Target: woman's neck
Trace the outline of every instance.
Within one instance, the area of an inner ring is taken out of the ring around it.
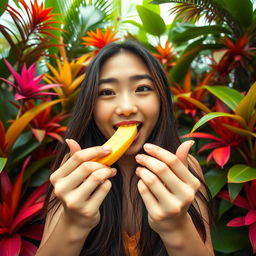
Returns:
[[[123,177],[123,181],[125,182],[130,181],[130,179],[133,174],[134,173],[137,166],[137,163],[135,159],[134,155],[125,155],[121,158],[119,159],[118,164],[119,167]]]

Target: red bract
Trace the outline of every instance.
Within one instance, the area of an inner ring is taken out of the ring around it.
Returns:
[[[92,31],[87,32],[87,34],[90,36],[82,37],[82,38],[85,42],[81,44],[88,46],[86,47],[93,46],[99,49],[94,51],[94,54],[97,54],[99,50],[106,46],[108,44],[119,40],[119,38],[115,38],[117,32],[112,32],[112,28],[108,28],[104,34],[103,31],[97,27],[96,32]]]
[[[67,127],[61,125],[61,121],[67,118],[69,115],[62,112],[52,117],[51,116],[51,107],[49,107],[36,116],[31,122],[32,130],[33,133],[40,143],[43,140],[46,135],[58,140],[61,142],[63,142],[62,136],[64,131],[66,131]],[[32,107],[34,107],[32,104],[31,102]]]
[[[198,113],[199,109],[197,105],[196,105],[194,101],[197,100],[195,101],[203,102],[205,95],[206,94],[204,89],[199,89],[202,85],[207,84],[208,80],[208,76],[201,82],[200,82],[193,87],[192,84],[192,70],[189,70],[186,75],[184,81],[183,85],[179,85],[178,83],[174,82],[173,82],[171,87],[170,88],[172,92],[177,98],[177,102],[175,102],[175,106],[178,110],[182,109],[186,115],[191,115],[194,119]]]
[[[163,47],[160,45],[158,45],[155,47],[157,51],[157,53],[152,54],[164,65],[170,67],[175,65],[176,64],[174,60],[175,56],[175,54],[176,53],[172,52],[173,46],[168,42],[170,41],[166,41],[165,46]]]
[[[228,201],[237,206],[248,210],[247,214],[245,216],[237,217],[233,219],[227,223],[227,226],[234,227],[248,226],[249,236],[250,241],[253,249],[253,253],[255,253],[256,251],[256,180],[251,181],[253,182],[245,183],[244,187],[245,193],[245,197],[238,195],[234,201],[231,201],[230,197],[227,191],[224,191],[219,193],[219,197]]]
[[[43,205],[43,199],[42,197],[45,192],[47,187],[46,183],[38,187],[27,199],[22,205],[20,203],[22,195],[22,185],[23,175],[29,160],[29,158],[27,158],[24,163],[21,170],[14,183],[14,185],[12,185],[9,177],[5,170],[0,174],[0,189],[1,193],[0,214],[0,248],[1,256],[17,255],[24,256],[31,256],[35,254],[37,247],[28,240],[40,240],[42,233],[42,225],[36,224],[27,224],[34,216],[38,215]]]
[[[245,67],[246,60],[250,60],[255,54],[252,50],[256,50],[256,48],[253,48],[249,47],[249,45],[251,38],[249,35],[246,34],[239,38],[238,38],[236,42],[232,41],[230,38],[226,37],[225,38],[221,40],[221,43],[227,47],[223,49],[222,48],[223,55],[219,62],[216,62],[216,61],[212,59],[214,63],[211,65],[212,71],[211,69],[210,73],[212,76],[216,75],[219,77],[218,81],[222,83],[226,81],[226,76],[234,69],[239,65]]]
[[[36,73],[36,65],[35,63],[33,64],[27,69],[26,65],[24,64],[22,69],[21,74],[17,73],[11,65],[7,60],[4,60],[7,66],[11,72],[16,81],[16,84],[13,83],[3,78],[0,78],[2,80],[9,84],[15,88],[17,92],[15,95],[15,100],[38,98],[39,96],[52,95],[56,95],[56,93],[48,92],[41,92],[44,90],[59,86],[62,86],[59,84],[47,84],[49,85],[40,84],[41,80],[44,75],[44,74],[35,77]]]
[[[232,147],[236,147],[242,143],[245,139],[245,138],[235,133],[224,127],[225,124],[230,125],[234,127],[239,127],[239,124],[235,121],[227,117],[219,117],[208,122],[209,124],[218,136],[213,135],[208,133],[196,132],[184,136],[182,137],[197,138],[201,138],[210,139],[214,141],[207,144],[200,148],[199,152],[211,149],[213,150],[210,153],[207,158],[207,163],[213,158],[217,164],[223,168],[228,161],[229,160]],[[215,107],[218,112],[228,112],[224,104],[217,100],[216,106]]]
[[[33,31],[37,30],[37,32],[49,35],[53,37],[53,35],[45,30],[56,30],[56,28],[52,27],[51,24],[57,23],[56,21],[52,21],[52,18],[57,15],[56,14],[52,14],[50,15],[51,10],[52,12],[52,8],[44,8],[43,4],[42,2],[40,6],[37,1],[38,0],[30,1],[30,8],[27,4],[25,0],[19,0],[20,4],[21,3],[25,10],[29,19],[30,30]],[[14,9],[8,12],[11,12],[16,13]]]

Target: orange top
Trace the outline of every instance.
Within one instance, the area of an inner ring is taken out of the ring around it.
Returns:
[[[138,232],[135,234],[131,236],[129,236],[125,231],[123,234],[123,238],[125,247],[126,255],[129,256],[139,256],[139,251],[137,247],[137,244],[139,240],[140,236],[140,232]]]

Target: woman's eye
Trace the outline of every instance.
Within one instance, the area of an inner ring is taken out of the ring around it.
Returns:
[[[99,93],[99,96],[109,96],[114,95],[114,92],[113,91],[108,89],[103,89],[105,90],[101,90]]]
[[[136,90],[136,92],[143,92],[152,91],[152,88],[148,86],[139,86]]]

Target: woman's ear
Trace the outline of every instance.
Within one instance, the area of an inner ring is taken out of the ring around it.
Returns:
[[[194,141],[193,140],[189,140],[184,142],[178,147],[176,151],[176,155],[183,163],[187,168],[188,166],[188,158],[189,152],[194,143]]]

